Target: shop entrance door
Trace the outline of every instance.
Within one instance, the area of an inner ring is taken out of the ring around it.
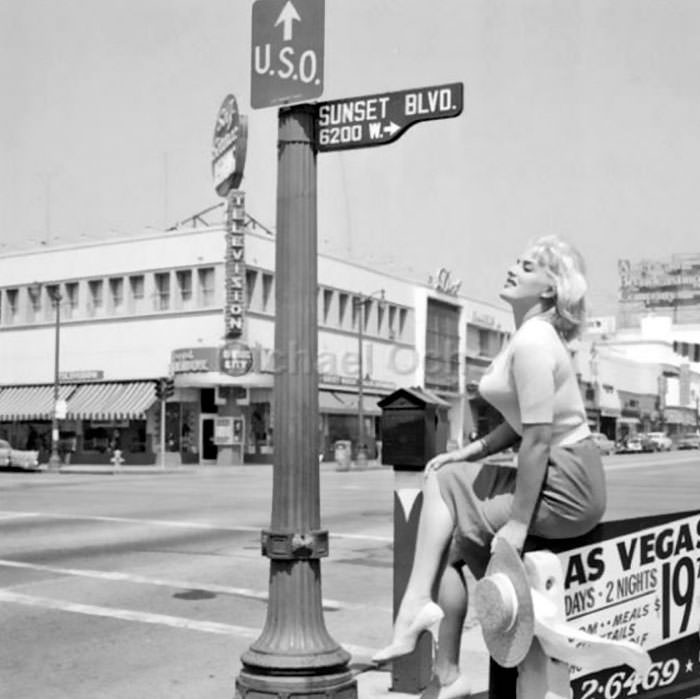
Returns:
[[[207,416],[203,415],[200,419],[200,451],[202,463],[216,463],[218,450],[217,446],[214,443],[214,428],[216,416]]]

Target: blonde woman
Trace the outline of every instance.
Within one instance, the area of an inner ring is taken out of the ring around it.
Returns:
[[[397,615],[392,643],[372,658],[380,663],[413,651],[420,632],[441,623],[432,694],[439,699],[451,699],[469,694],[468,680],[458,672],[459,644],[468,601],[461,567],[466,564],[477,579],[483,576],[495,538],[503,538],[521,552],[529,532],[547,538],[574,537],[588,532],[602,517],[606,500],[604,475],[599,452],[592,440],[568,345],[580,332],[584,318],[586,285],[582,258],[573,247],[553,235],[537,239],[508,271],[500,296],[511,306],[516,330],[508,344],[494,360],[478,385],[481,395],[502,414],[505,421],[484,437],[458,450],[436,456],[427,464],[422,508],[411,575]],[[478,461],[519,443],[516,466],[511,467]],[[448,562],[441,579],[439,605],[431,600],[431,590],[446,558]]]

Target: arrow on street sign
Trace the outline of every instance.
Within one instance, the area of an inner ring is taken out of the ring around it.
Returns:
[[[317,145],[318,151],[325,152],[381,145],[395,141],[413,124],[422,121],[455,117],[461,114],[463,107],[463,83],[459,82],[429,87],[341,99],[316,104]]]
[[[278,18],[274,26],[281,24],[283,25],[283,41],[291,41],[293,37],[293,21],[302,21],[296,9],[291,1],[287,1]]]
[[[273,106],[279,106],[316,99],[323,93],[325,0],[255,0],[252,9],[251,79],[251,106],[256,109]]]

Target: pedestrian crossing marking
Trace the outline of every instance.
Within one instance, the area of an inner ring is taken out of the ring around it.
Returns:
[[[238,637],[252,640],[256,640],[260,635],[260,629],[217,622],[200,621],[182,617],[124,609],[77,603],[51,598],[24,594],[0,589],[0,602],[10,603],[39,608],[135,622],[166,626],[174,628]],[[371,657],[377,650],[350,644],[341,644],[344,648],[354,656]]]

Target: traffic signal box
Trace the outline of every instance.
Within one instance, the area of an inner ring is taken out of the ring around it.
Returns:
[[[394,503],[393,609],[394,620],[407,584],[415,551],[415,544],[422,501],[421,485],[423,468],[429,459],[446,450],[448,427],[447,414],[449,405],[433,394],[420,388],[399,389],[377,403],[382,409],[382,464],[393,466],[395,474]],[[431,678],[433,650],[431,635],[423,631],[413,652],[392,662],[392,691],[418,693],[427,686]]]
[[[171,377],[161,377],[156,383],[155,389],[156,397],[160,400],[166,400],[174,394],[174,379]]]

